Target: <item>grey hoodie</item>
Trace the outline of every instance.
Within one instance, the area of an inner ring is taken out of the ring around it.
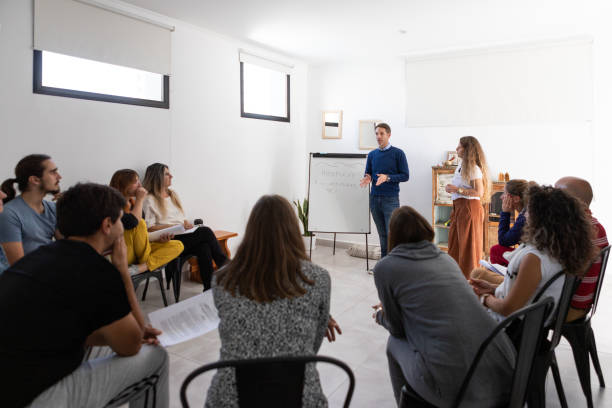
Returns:
[[[374,267],[374,279],[384,311],[381,323],[397,341],[393,341],[394,347],[407,347],[412,353],[398,353],[409,358],[405,361],[399,361],[406,380],[419,395],[435,405],[443,407],[450,406],[481,343],[495,327],[496,323],[488,314],[467,282],[455,261],[429,241],[416,242],[397,246]],[[483,357],[464,397],[462,407],[495,407],[507,402],[511,386],[515,352],[511,342],[504,333],[500,333],[490,346]]]

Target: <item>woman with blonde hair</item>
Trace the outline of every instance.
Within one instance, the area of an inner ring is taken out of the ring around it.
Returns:
[[[446,186],[446,191],[451,194],[453,202],[453,209],[451,213],[448,248],[448,253],[458,264],[466,280],[472,270],[477,267],[482,256],[483,248],[484,203],[488,202],[490,189],[487,164],[483,149],[477,139],[472,136],[465,136],[460,138],[459,144],[456,149],[458,157],[463,160],[455,171],[452,183]]]
[[[147,167],[143,183],[148,193],[144,200],[143,207],[146,224],[150,232],[182,224],[186,230],[192,229],[194,225],[186,219],[182,205],[176,192],[170,189],[173,177],[167,165],[160,163],[155,163]],[[221,249],[214,233],[210,228],[202,226],[190,233],[178,235],[174,239],[181,241],[184,246],[183,254],[196,256],[200,274],[205,290],[210,288],[213,271],[213,260],[219,268],[228,260],[225,254]]]
[[[308,261],[296,215],[290,203],[283,197],[276,195],[262,196],[254,206],[249,217],[243,240],[232,260],[215,274],[213,285],[213,295],[220,319],[219,332],[221,343],[220,360],[249,359],[263,357],[315,355],[319,350],[328,327],[330,303],[330,276],[326,270]],[[207,396],[206,407],[235,407],[238,401],[233,369],[220,369],[214,376]],[[327,407],[327,401],[322,392],[318,374],[314,364],[307,364],[305,368],[302,407]]]
[[[139,177],[136,171],[129,169],[123,169],[115,172],[111,178],[110,185],[121,193],[126,199],[127,203],[122,220],[124,227],[124,237],[127,249],[127,256],[131,274],[141,273],[148,270],[152,271],[166,264],[177,257],[183,251],[184,247],[180,241],[172,239],[173,235],[163,234],[157,242],[150,242],[146,224],[142,217],[144,199],[147,193],[140,183]]]

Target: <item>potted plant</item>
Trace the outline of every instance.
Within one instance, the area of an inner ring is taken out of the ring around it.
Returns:
[[[308,199],[305,198],[301,204],[300,201],[301,200],[293,201],[294,205],[297,207],[298,213],[298,217],[302,224],[303,228],[303,232],[302,236],[306,249],[309,250],[310,246],[310,240],[313,236],[312,243],[312,249],[315,249],[316,240],[314,238],[314,234],[308,230],[308,218],[309,204]]]

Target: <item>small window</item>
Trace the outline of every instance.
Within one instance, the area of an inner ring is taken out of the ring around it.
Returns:
[[[240,62],[241,82],[241,117],[290,122],[290,75],[282,72],[246,62]]]
[[[34,50],[34,93],[110,102],[162,108],[169,108],[169,76],[116,65],[44,51]]]

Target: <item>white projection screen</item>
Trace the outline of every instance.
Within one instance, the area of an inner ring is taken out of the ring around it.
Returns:
[[[406,126],[411,127],[423,127],[551,122],[582,122],[591,120],[593,107],[592,54],[592,39],[582,37],[577,39],[515,46],[508,46],[421,56],[407,57],[405,66],[406,94]]]

